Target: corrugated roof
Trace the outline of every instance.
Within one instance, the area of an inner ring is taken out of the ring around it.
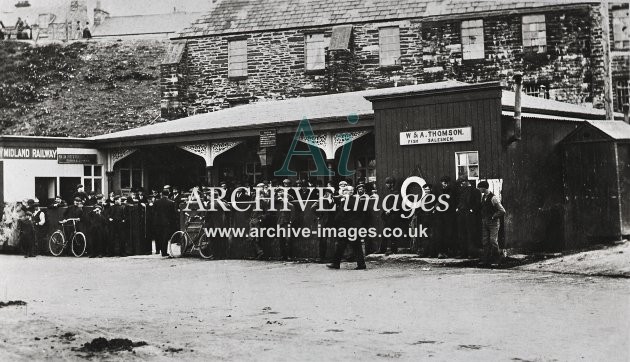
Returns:
[[[577,0],[502,1],[433,0],[264,0],[217,0],[212,9],[177,36],[180,37],[201,36],[303,27],[308,27],[413,18],[448,15],[537,8],[547,6],[592,3],[597,1]]]
[[[98,26],[91,32],[93,37],[115,36],[126,35],[151,34],[170,33],[174,33],[183,29],[191,24],[194,20],[203,15],[202,13],[174,12],[173,13],[145,15],[122,16],[108,17]]]
[[[297,98],[275,101],[265,101],[192,116],[180,119],[98,136],[90,138],[96,140],[110,140],[142,138],[167,134],[189,134],[205,132],[218,132],[229,129],[281,124],[296,123],[305,118],[310,120],[339,118],[354,114],[364,116],[373,114],[372,103],[365,97],[404,96],[410,93],[461,87],[468,84],[456,81],[440,82],[371,90]],[[600,109],[593,109],[571,104],[523,95],[522,100],[523,109],[532,114],[541,114],[540,118],[579,121],[604,117],[605,111]],[[503,108],[513,107],[514,92],[503,91],[502,102]],[[545,113],[556,113],[546,118]]]
[[[538,97],[530,96],[523,94],[522,96],[521,105],[524,111],[528,110],[528,109],[540,111],[547,111],[560,112],[570,114],[578,114],[586,116],[589,115],[600,117],[605,116],[605,111],[602,109],[596,109],[569,103],[562,102]],[[502,103],[503,107],[508,107],[513,108],[515,103],[515,93],[513,92],[504,90],[502,94]]]
[[[441,82],[406,86],[402,87],[371,90],[298,98],[276,101],[265,101],[192,116],[180,119],[94,137],[91,139],[100,140],[110,140],[131,137],[130,138],[173,133],[192,133],[238,127],[247,127],[277,123],[298,122],[305,117],[310,120],[344,117],[353,114],[361,115],[373,115],[372,103],[364,98],[368,96],[385,95],[401,91],[409,92],[448,88],[465,85],[465,83],[454,81]]]
[[[596,128],[610,137],[615,140],[630,140],[630,125],[622,121],[587,121],[590,125]]]

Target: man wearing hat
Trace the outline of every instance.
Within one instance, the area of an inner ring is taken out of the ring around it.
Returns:
[[[115,253],[114,249],[117,248],[118,255],[123,257],[127,256],[126,253],[125,228],[127,224],[127,217],[125,208],[122,204],[122,200],[120,195],[114,195],[114,205],[110,206],[107,214],[108,226],[110,233],[110,249],[107,254],[112,257]]]
[[[178,214],[177,207],[174,201],[169,199],[168,195],[168,190],[163,190],[161,198],[154,203],[153,208],[153,215],[154,235],[156,242],[156,250],[160,252],[163,257],[168,257],[168,241],[171,236],[178,228]]]
[[[76,190],[73,195],[73,199],[79,197],[84,203],[86,199],[87,201],[88,196],[84,190],[84,186],[82,184],[78,184],[76,188]]]
[[[364,209],[365,198],[358,197],[358,195],[353,195],[354,190],[352,186],[348,186],[344,188],[344,193],[337,206],[337,212],[335,218],[335,224],[343,227],[347,230],[354,229],[357,233],[360,228],[365,227],[366,217],[367,213]],[[331,264],[327,264],[327,267],[333,269],[340,269],[341,260],[348,244],[352,246],[353,251],[357,264],[356,270],[361,270],[366,269],[365,259],[361,239],[357,237],[351,237],[350,231],[346,237],[340,237],[337,242],[334,258]]]
[[[408,232],[410,219],[403,218],[404,212],[402,202],[402,198],[397,188],[396,182],[395,178],[390,176],[385,179],[385,184],[387,195],[397,195],[395,196],[385,196],[388,201],[381,214],[384,228],[386,228],[390,230],[387,238],[383,237],[380,252],[387,255],[397,253],[399,240],[392,235],[392,231],[395,229],[402,229],[405,236]]]
[[[30,211],[32,214],[32,220],[35,230],[35,241],[33,247],[33,256],[35,256],[38,252],[39,245],[44,245],[46,241],[47,232],[46,221],[46,215],[44,211],[40,208],[40,203],[36,200],[28,200],[29,208],[32,201],[32,211]]]
[[[456,209],[457,217],[457,224],[459,248],[461,253],[459,256],[466,258],[469,257],[474,257],[476,246],[478,239],[478,227],[479,223],[478,216],[481,200],[481,192],[476,188],[472,187],[467,175],[463,175],[459,178],[458,201]]]
[[[255,236],[251,236],[254,229],[258,229],[266,226],[270,218],[269,215],[270,202],[266,184],[261,182],[257,184],[255,188],[259,190],[260,198],[260,209],[257,210],[256,203],[256,197],[259,197],[255,191],[253,197],[254,204],[253,204],[248,225],[249,233],[248,241],[252,242],[254,245],[256,253],[256,258],[260,260],[264,257],[263,241],[268,239],[259,235]]]
[[[88,225],[88,238],[87,236],[89,257],[91,258],[98,257],[102,257],[107,248],[106,245],[107,241],[106,234],[106,227],[107,221],[104,214],[104,210],[102,204],[96,204],[93,209],[89,212],[88,217],[89,220]]]
[[[486,181],[482,181],[478,183],[477,188],[481,191],[482,195],[480,209],[482,225],[482,244],[484,249],[484,253],[481,264],[487,265],[501,256],[498,242],[498,234],[500,226],[500,219],[506,212],[496,195],[489,191],[489,183]]]
[[[33,251],[35,239],[35,230],[31,219],[32,213],[28,211],[29,209],[28,205],[32,206],[34,204],[34,200],[29,199],[25,204],[19,204],[16,210],[17,214],[17,227],[19,247],[21,248],[25,258],[34,257]]]

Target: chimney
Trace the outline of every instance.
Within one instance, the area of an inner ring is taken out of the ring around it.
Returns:
[[[513,77],[515,84],[515,93],[514,116],[514,133],[511,141],[521,141],[521,108],[522,86],[522,73],[516,72]]]
[[[100,25],[105,19],[109,17],[109,13],[106,11],[102,9],[100,0],[96,1],[96,6],[94,10],[94,20],[93,22],[95,27]]]

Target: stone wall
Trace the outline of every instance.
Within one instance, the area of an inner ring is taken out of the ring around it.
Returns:
[[[469,83],[498,80],[509,90],[512,86],[512,74],[517,71],[523,72],[525,85],[544,85],[549,98],[588,106],[603,107],[603,81],[600,20],[598,7],[590,4],[546,12],[547,53],[532,55],[523,53],[521,15],[513,13],[483,16],[485,59],[462,60],[460,20],[413,19],[390,22],[355,24],[348,50],[326,51],[326,69],[320,72],[306,72],[304,61],[304,33],[316,31],[325,33],[326,38],[331,38],[332,26],[313,29],[299,29],[249,33],[242,36],[248,42],[248,76],[241,79],[228,79],[228,36],[215,36],[189,39],[185,56],[179,66],[163,67],[162,78],[162,117],[167,118],[178,118],[184,115],[213,111],[241,104],[270,99],[278,99],[397,86],[454,79]],[[379,27],[399,25],[401,56],[399,66],[382,68],[379,63]],[[623,57],[613,57],[614,73],[618,76],[629,73],[627,51]]]

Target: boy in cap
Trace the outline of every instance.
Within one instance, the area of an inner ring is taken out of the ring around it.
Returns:
[[[496,195],[489,191],[489,183],[486,181],[481,181],[476,187],[481,191],[482,195],[480,210],[482,225],[482,243],[484,250],[484,254],[481,263],[483,265],[489,264],[501,255],[498,243],[498,235],[500,224],[500,219],[506,212]]]
[[[35,241],[33,247],[34,252],[32,256],[34,256],[38,253],[38,249],[39,245],[44,245],[46,238],[47,234],[46,219],[46,215],[44,211],[40,208],[40,204],[35,200],[28,200],[27,204],[33,201],[32,205],[33,209],[32,214],[32,220],[35,230]]]

